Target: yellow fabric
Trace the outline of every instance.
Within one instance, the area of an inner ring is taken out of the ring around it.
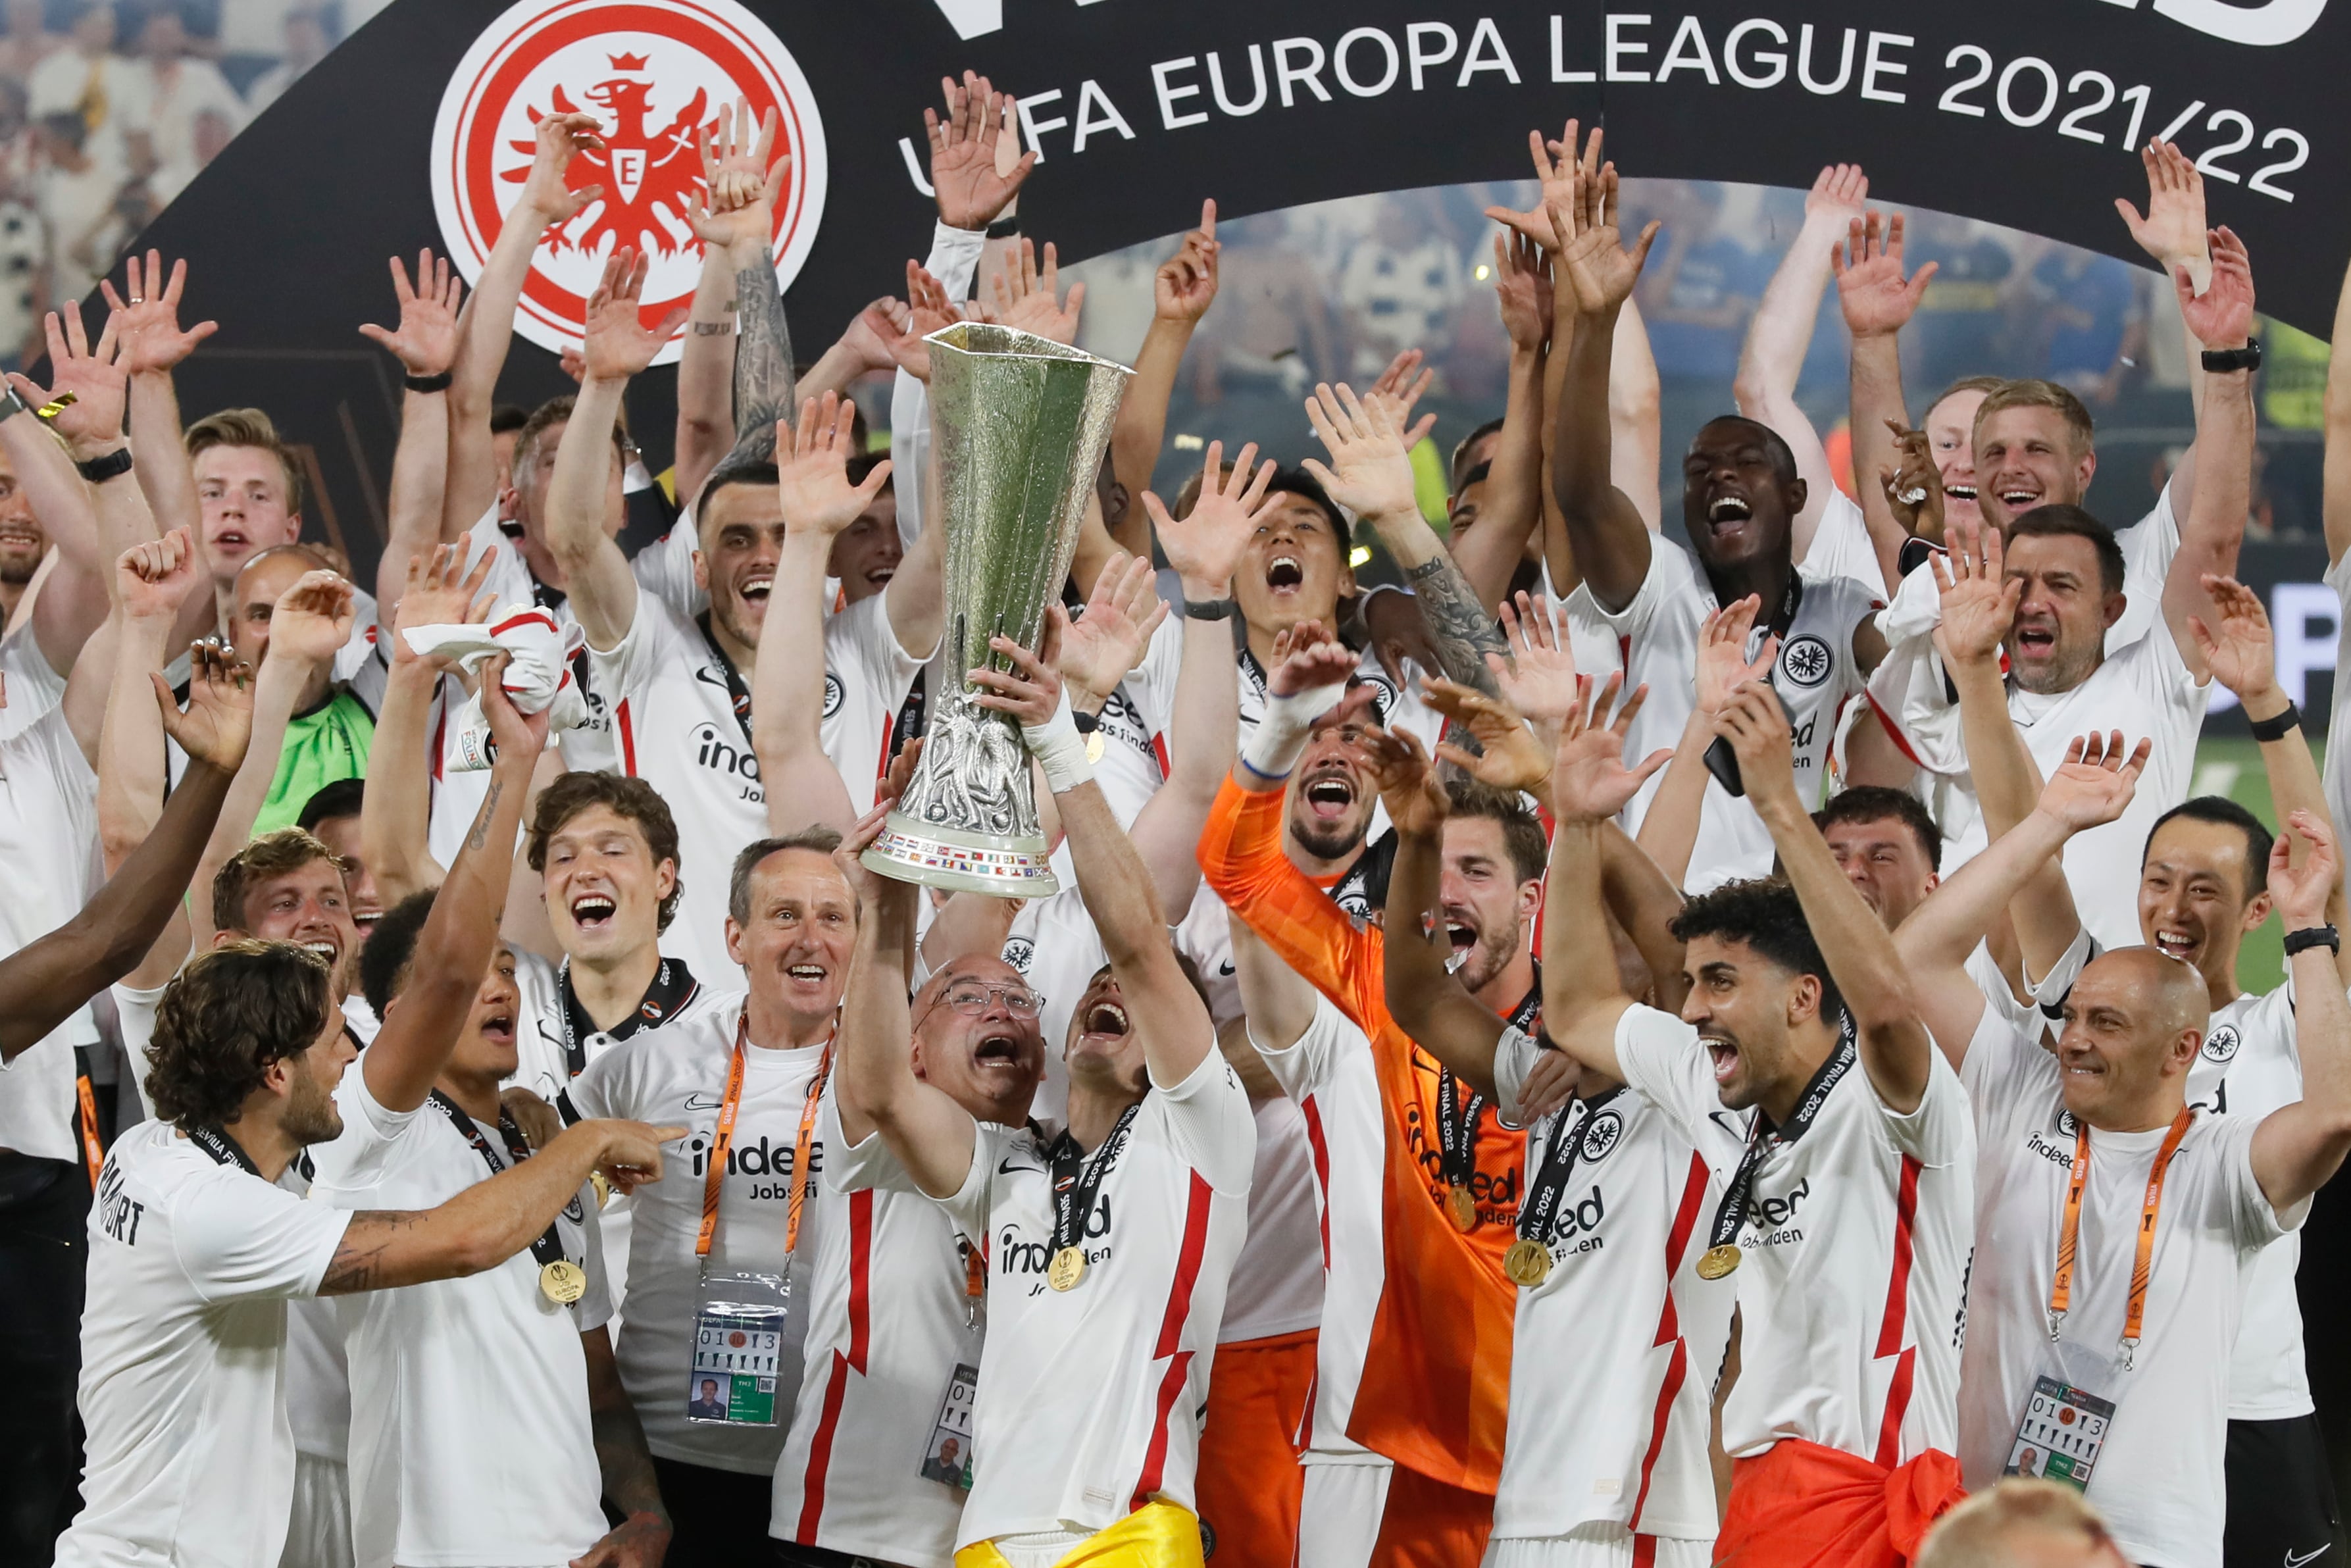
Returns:
[[[1198,1522],[1193,1513],[1175,1504],[1156,1500],[1081,1542],[1058,1561],[1055,1568],[1205,1568]],[[980,1542],[956,1551],[954,1568],[1009,1568],[1008,1560],[989,1542]]]

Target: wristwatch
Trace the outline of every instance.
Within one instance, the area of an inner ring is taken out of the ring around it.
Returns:
[[[0,423],[21,413],[28,413],[32,412],[13,387],[0,382]]]
[[[1184,601],[1183,612],[1186,619],[1213,622],[1232,619],[1239,613],[1237,599],[1228,597],[1220,601],[1192,601],[1187,598]]]
[[[2261,342],[2257,337],[2249,337],[2245,345],[2241,348],[2217,350],[2206,350],[2201,352],[2201,368],[2208,373],[2222,373],[2257,370],[2262,362]]]
[[[78,461],[74,465],[86,482],[94,485],[100,484],[129,472],[134,466],[131,448],[127,444],[87,461]]]

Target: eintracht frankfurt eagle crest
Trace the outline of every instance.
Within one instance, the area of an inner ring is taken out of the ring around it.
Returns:
[[[531,164],[536,122],[549,113],[586,112],[598,118],[606,151],[576,156],[566,175],[571,188],[601,185],[602,196],[543,238],[526,284],[516,325],[527,339],[554,351],[580,343],[585,303],[613,248],[633,246],[653,262],[643,302],[647,321],[691,299],[704,248],[688,224],[688,201],[704,184],[696,131],[715,125],[722,107],[747,99],[754,116],[780,111],[775,152],[793,158],[777,208],[773,250],[780,285],[789,286],[814,240],[825,197],[826,147],[813,94],[796,62],[767,25],[730,0],[523,0],[496,19],[466,53],[444,91],[433,138],[432,187],[444,245],[469,284],[476,281]],[[673,338],[655,362],[674,361],[680,343]]]

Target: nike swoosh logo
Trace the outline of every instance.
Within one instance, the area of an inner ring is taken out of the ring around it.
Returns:
[[[689,1111],[703,1110],[713,1110],[721,1108],[721,1102],[717,1097],[699,1092],[687,1094],[683,1103],[683,1108]]]
[[[1008,1175],[1021,1172],[1032,1172],[1036,1174],[1045,1174],[1042,1166],[1029,1165],[1015,1165],[1008,1156],[999,1162],[998,1174]]]
[[[2332,1548],[2330,1542],[2305,1553],[2297,1555],[2289,1549],[2284,1555],[2284,1568],[2300,1568],[2324,1555]]]
[[[697,680],[709,684],[728,694],[730,701],[732,696],[731,688],[722,675],[708,666],[697,666],[695,672]]]
[[[1719,1110],[1708,1113],[1709,1119],[1733,1135],[1743,1135],[1746,1131],[1730,1113]]]

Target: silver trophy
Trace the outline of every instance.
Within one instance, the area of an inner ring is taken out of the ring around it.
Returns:
[[[967,672],[995,660],[988,641],[999,633],[1035,651],[1042,639],[1045,612],[1067,576],[1077,533],[1131,370],[1040,337],[998,326],[965,321],[929,335],[929,404],[943,516],[926,525],[946,528],[944,672],[952,685],[937,695],[914,778],[862,862],[882,874],[944,889],[1026,899],[1059,891],[1040,822],[1027,747],[1013,718],[977,706]]]

